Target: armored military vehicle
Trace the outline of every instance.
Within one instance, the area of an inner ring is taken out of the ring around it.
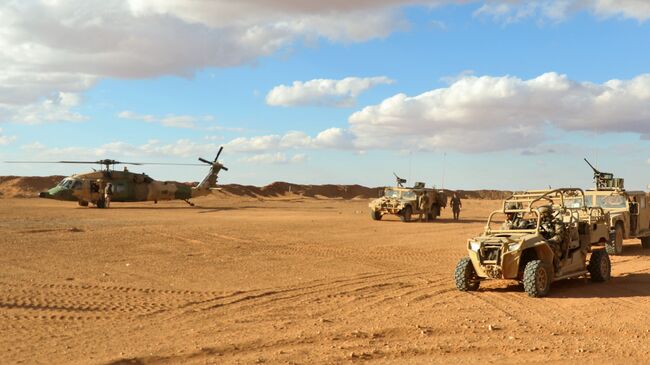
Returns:
[[[424,183],[417,181],[413,187],[405,187],[406,180],[395,175],[397,182],[397,186],[385,188],[381,197],[372,201],[369,205],[370,209],[370,215],[373,220],[381,220],[384,215],[389,214],[397,215],[402,222],[409,222],[415,214],[428,221],[436,219],[440,214],[441,209],[447,206],[447,198],[444,192],[429,188],[426,188]]]
[[[625,191],[623,178],[615,178],[612,173],[601,172],[595,168],[585,159],[594,172],[595,187],[585,191],[586,199],[586,205],[590,207],[599,206],[609,213],[610,219],[610,224],[614,231],[614,239],[605,247],[610,255],[618,255],[622,253],[624,239],[639,238],[643,248],[650,249],[650,200],[647,192],[639,191]]]
[[[474,291],[478,289],[481,281],[488,279],[509,279],[521,281],[527,294],[532,297],[542,297],[549,293],[551,282],[588,275],[593,282],[607,281],[610,277],[611,264],[607,252],[603,249],[592,250],[593,244],[609,239],[609,214],[599,207],[586,207],[585,203],[577,207],[569,206],[565,203],[569,198],[573,202],[577,199],[586,199],[582,189],[570,188],[563,189],[530,191],[516,194],[505,200],[502,209],[492,212],[489,216],[484,232],[479,236],[469,239],[467,244],[468,256],[458,262],[454,275],[456,287],[462,291]]]

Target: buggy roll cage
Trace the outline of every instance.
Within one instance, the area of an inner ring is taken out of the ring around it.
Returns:
[[[493,211],[489,216],[485,228],[485,234],[496,233],[538,233],[540,228],[541,220],[541,215],[538,208],[545,205],[550,205],[561,214],[570,216],[570,222],[580,222],[580,211],[584,212],[588,218],[589,225],[593,218],[606,215],[604,211],[601,207],[587,207],[585,195],[583,190],[579,188],[557,188],[559,189],[537,190],[532,190],[515,193],[503,201],[503,205],[502,209]],[[490,225],[495,214],[509,214],[512,213],[516,214],[525,213],[533,213],[536,217],[536,224],[535,229],[518,229],[514,230],[490,229]],[[568,207],[565,203],[565,199],[577,199],[581,199],[580,207]],[[516,205],[517,209],[509,209],[508,206]],[[547,204],[537,204],[544,201]]]

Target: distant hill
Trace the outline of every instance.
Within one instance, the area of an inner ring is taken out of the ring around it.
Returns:
[[[282,182],[275,182],[268,185],[260,187],[249,185],[229,184],[220,186],[223,192],[236,196],[261,197],[279,197],[289,195],[296,195],[313,198],[363,199],[377,198],[383,190],[383,187],[367,187],[359,185],[336,185],[332,184],[314,185],[305,185]],[[45,191],[59,183],[65,176],[56,176],[34,177],[6,176],[0,176],[0,198],[28,198],[37,197],[39,192]],[[478,190],[474,191],[458,190],[459,195],[465,199],[503,199],[513,193],[509,191],[489,190]],[[453,191],[444,189],[448,194]]]

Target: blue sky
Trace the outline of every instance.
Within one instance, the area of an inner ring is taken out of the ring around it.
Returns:
[[[270,11],[267,3],[251,0],[241,9],[220,0],[203,9],[200,1],[184,7],[173,1],[157,7],[141,1],[113,0],[119,16],[92,1],[63,5],[53,2],[9,2],[1,7],[0,44],[7,50],[1,53],[0,90],[0,160],[57,160],[109,158],[157,162],[192,162],[199,156],[209,158],[221,144],[226,147],[221,159],[231,170],[223,173],[219,182],[261,185],[276,181],[303,183],[356,183],[375,186],[391,183],[393,171],[407,178],[454,189],[520,189],[567,185],[588,187],[592,174],[581,158],[588,157],[600,167],[626,178],[628,188],[644,189],[649,182],[650,143],[641,137],[650,135],[650,24],[650,8],[642,2],[625,0],[612,7],[607,1],[482,2],[426,1],[404,5],[399,0],[363,1],[302,8],[289,1],[273,0],[281,12]],[[1,164],[0,175],[40,175],[81,173],[93,166]],[[166,168],[152,166],[140,168],[158,179],[201,180],[203,168]],[[220,15],[227,10],[240,17],[235,22]],[[43,21],[27,21],[27,15],[43,13]],[[85,38],[71,39],[70,32],[86,34]]]

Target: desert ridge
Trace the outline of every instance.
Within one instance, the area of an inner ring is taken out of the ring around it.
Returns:
[[[288,196],[292,195],[313,198],[348,199],[370,199],[377,198],[383,192],[383,187],[368,187],[356,184],[347,185],[329,184],[318,184],[314,185],[296,184],[285,182],[274,182],[261,187],[250,185],[230,184],[218,185],[222,192],[231,196],[240,197],[257,197],[266,198]],[[32,176],[28,177],[18,176],[0,176],[0,198],[33,198],[38,196],[39,192],[45,191],[59,183],[65,176],[55,175],[51,176]],[[503,199],[512,194],[512,191],[488,190],[454,190],[464,199]],[[188,185],[195,186],[197,182],[187,182]],[[443,189],[449,194],[452,190]]]

